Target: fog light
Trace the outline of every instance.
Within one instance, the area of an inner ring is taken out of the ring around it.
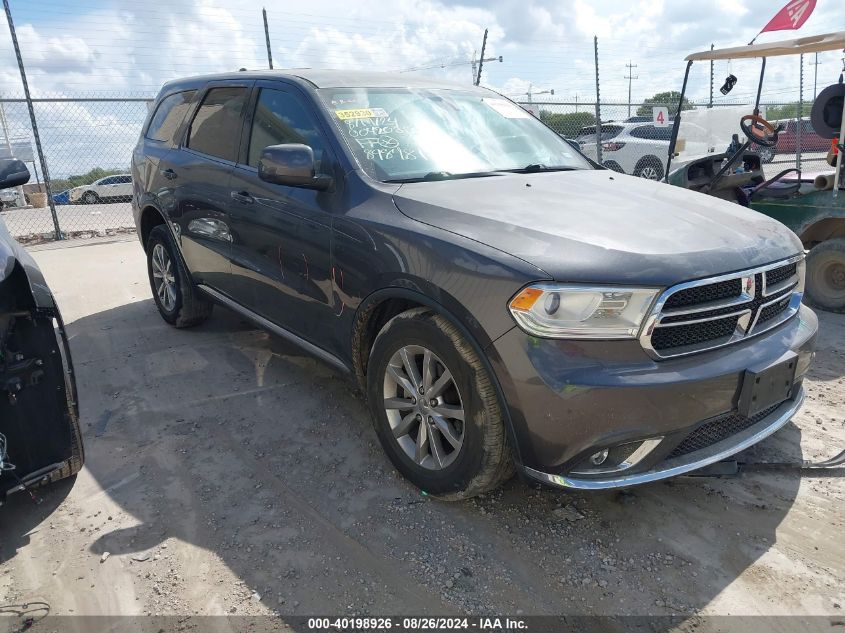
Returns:
[[[607,459],[609,453],[609,449],[604,449],[594,454],[590,457],[590,461],[593,465],[598,466],[602,465]]]
[[[604,475],[624,471],[638,464],[655,448],[662,442],[662,437],[630,442],[610,447],[583,458],[569,473],[573,475]]]

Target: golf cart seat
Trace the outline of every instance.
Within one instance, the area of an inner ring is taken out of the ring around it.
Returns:
[[[791,168],[782,171],[775,176],[756,186],[747,191],[750,202],[762,199],[787,199],[798,193],[801,187],[801,171],[795,168]],[[795,176],[788,178],[786,176],[794,172]]]

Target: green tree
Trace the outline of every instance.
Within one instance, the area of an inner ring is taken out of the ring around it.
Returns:
[[[594,125],[596,122],[595,116],[589,112],[585,112],[555,113],[548,110],[540,109],[540,119],[557,133],[570,138],[576,136],[579,130],[585,126]]]
[[[765,107],[766,118],[771,121],[796,118],[799,110],[799,102],[794,102],[789,104],[777,105],[770,105]],[[813,102],[804,102],[802,110],[802,117],[810,117],[812,110]]]
[[[680,92],[676,91],[660,92],[645,100],[641,106],[637,109],[636,116],[651,116],[653,106],[669,106],[670,114],[674,114],[681,96]],[[685,97],[683,98],[682,110],[686,110],[695,109],[696,106]]]

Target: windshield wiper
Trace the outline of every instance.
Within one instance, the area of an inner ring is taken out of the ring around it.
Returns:
[[[429,181],[439,181],[444,180],[483,177],[495,175],[495,172],[479,172],[459,173],[455,174],[447,171],[432,171],[423,176],[400,179],[391,179],[383,181],[389,183],[411,183]]]
[[[499,171],[511,173],[535,173],[542,172],[565,171],[571,171],[580,169],[581,168],[566,166],[549,166],[539,163],[532,163],[522,168],[514,169],[509,169],[499,170]]]

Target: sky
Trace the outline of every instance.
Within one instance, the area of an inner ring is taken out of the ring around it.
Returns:
[[[630,72],[633,101],[682,86],[685,55],[700,50],[748,43],[787,0],[636,0],[629,2],[605,0],[391,0],[311,0],[307,3],[251,0],[9,0],[33,96],[153,97],[164,81],[193,74],[268,67],[261,9],[266,7],[275,68],[311,67],[385,70],[430,75],[470,84],[472,57],[480,53],[484,28],[489,30],[486,56],[504,59],[485,63],[482,84],[524,101],[530,89],[533,100],[583,104],[596,101],[593,38],[597,36],[603,119],[624,118],[625,107],[608,105],[627,101]],[[113,155],[122,157],[131,145],[146,111],[144,104],[88,104],[68,106],[37,105],[54,157],[62,138],[74,136],[73,147],[67,141],[60,171],[67,172],[91,162],[74,158],[119,137]],[[797,58],[770,60],[763,100],[788,102],[798,100],[801,66]],[[758,43],[845,29],[844,0],[818,0],[816,11],[800,31],[762,34]],[[716,63],[716,102],[726,100],[717,91],[729,71],[740,79],[729,100],[751,100],[756,89],[758,62]],[[804,61],[804,99],[813,98],[814,71],[818,71],[818,90],[838,79],[845,54],[827,53]],[[0,97],[21,97],[22,88],[8,30],[0,26]],[[694,101],[706,102],[709,95],[709,64],[695,65],[688,90]],[[8,104],[7,113],[12,126],[27,127],[23,105]],[[565,105],[559,111],[573,111],[574,105]]]
[[[538,94],[534,100],[595,100],[593,35],[599,38],[599,66],[602,94],[610,100],[627,100],[626,63],[633,63],[632,99],[637,100],[681,85],[684,55],[697,50],[746,44],[781,6],[782,0],[649,0],[628,2],[599,0],[463,0],[454,3],[431,0],[310,0],[302,11],[291,10],[295,3],[243,0],[9,0],[32,88],[38,94],[101,92],[153,95],[164,81],[180,76],[245,67],[264,68],[267,64],[261,9],[266,6],[275,67],[323,67],[407,70],[470,82],[472,54],[480,52],[483,30],[489,28],[487,56],[502,56],[504,61],[485,63],[483,83],[511,95],[555,89],[555,95]],[[799,35],[845,30],[844,0],[818,0],[817,8]],[[0,35],[0,90],[4,95],[21,91],[8,34]],[[800,67],[795,59],[774,70],[766,91],[797,97]],[[817,70],[830,84],[841,68],[840,55],[825,54]],[[700,98],[709,90],[709,67],[692,91]],[[760,42],[792,37],[790,32],[762,34]],[[738,88],[753,92],[752,68]],[[728,69],[724,62],[715,72],[720,85]],[[813,69],[808,58],[804,66],[811,82]]]

